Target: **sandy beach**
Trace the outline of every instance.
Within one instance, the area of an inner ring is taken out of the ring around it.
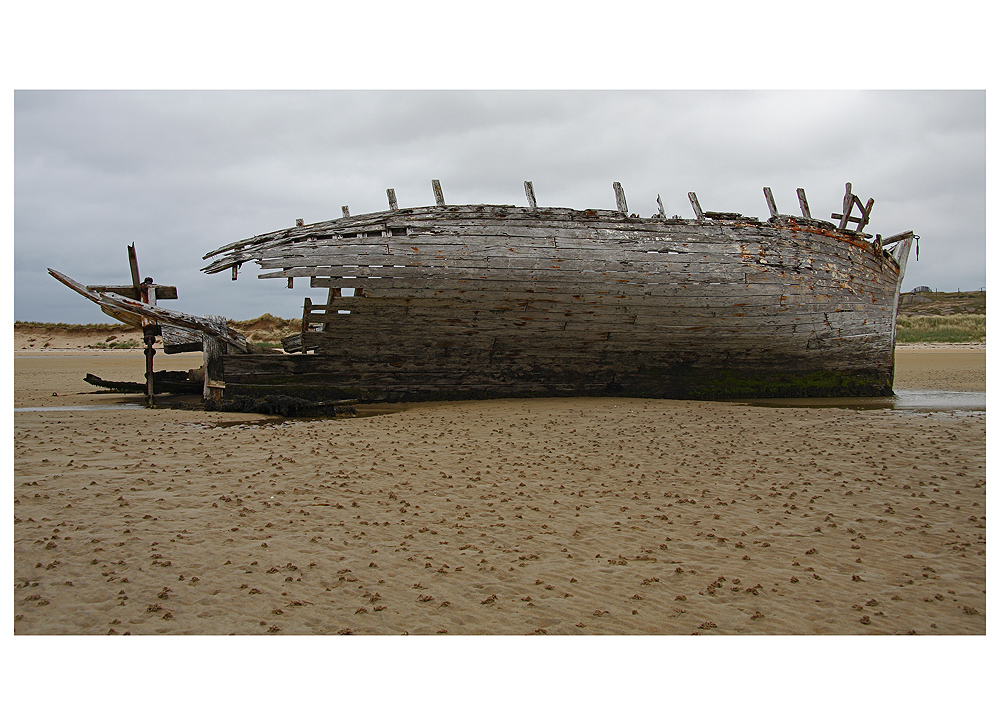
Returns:
[[[109,379],[141,380],[142,351],[19,351],[14,357],[14,632],[26,634],[986,634],[986,413],[753,406],[735,403],[603,398],[478,401],[400,405],[367,417],[287,421],[258,415],[143,408],[80,409],[142,399],[98,392],[82,380],[87,372]],[[986,391],[985,346],[913,346],[897,350],[896,390]],[[200,353],[155,356],[157,369],[187,369],[201,365]]]

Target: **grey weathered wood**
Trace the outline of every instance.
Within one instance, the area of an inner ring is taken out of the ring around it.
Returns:
[[[763,191],[767,205],[770,217],[778,217],[778,211],[773,197],[772,190],[768,187],[764,187]]]
[[[247,343],[225,327],[221,328],[209,319],[160,307],[156,307],[111,293],[100,293],[100,302],[133,315],[144,316],[162,323],[167,323],[202,331],[215,336],[221,337],[227,342],[245,351]]]
[[[303,311],[301,327],[301,334],[310,331],[309,324],[309,320],[312,314],[313,306],[311,299],[312,298],[306,297],[303,304]]]
[[[441,218],[441,210],[434,207],[405,210],[395,217],[393,212],[383,212],[356,217],[351,220],[338,220],[310,225],[300,232],[293,229],[282,230],[227,245],[205,255],[205,259],[228,252],[230,257],[211,263],[204,270],[209,273],[229,268],[233,261],[244,261],[257,258],[261,250],[283,248],[318,234],[358,231],[359,227],[382,228],[405,219],[407,226],[424,225],[431,229],[449,225],[466,229],[482,223],[485,218],[503,216],[505,224],[519,221],[542,227],[558,228],[584,222],[588,227],[612,230],[620,227],[624,222],[616,213],[597,210],[545,209],[541,217],[528,215],[530,210],[498,205],[469,206],[449,207],[447,218]],[[682,228],[698,223],[690,220],[670,219],[628,220],[629,229],[637,232],[676,228]]]
[[[855,198],[852,191],[852,184],[847,181],[845,194],[843,202],[843,211],[838,228],[842,230],[846,228],[854,202]]]
[[[204,368],[203,399],[219,402],[222,398],[225,385],[225,363],[226,343],[220,336],[202,332],[202,337]],[[221,324],[224,328],[224,319]]]
[[[296,227],[303,227],[304,225],[304,219],[302,218],[296,218],[295,223]]]
[[[871,211],[874,204],[874,199],[870,197],[868,201],[862,209],[862,218],[856,231],[861,232],[868,223],[870,218]]]
[[[871,197],[866,204],[862,205],[858,197],[852,195],[847,211],[843,214],[834,213],[830,217],[840,220],[840,228],[844,228],[847,223],[858,223],[855,233],[861,233],[870,220],[870,214],[875,201]],[[858,209],[860,216],[849,216],[854,207]]]
[[[281,340],[283,349],[285,352],[292,353],[303,352],[302,333],[300,332],[283,338]]]
[[[138,299],[135,288],[131,285],[87,285],[86,288],[92,292],[98,293],[103,292],[113,292],[132,299]],[[177,299],[177,290],[175,286],[167,285],[151,284],[146,286],[156,295],[156,299],[161,300]]]
[[[161,334],[164,353],[169,354],[174,354],[183,352],[202,351],[202,332],[167,324],[161,324]]]
[[[395,192],[393,188],[390,188],[386,190],[390,210],[394,211],[398,210],[398,205]]]
[[[617,211],[623,214],[628,214],[628,209],[624,191],[621,184],[618,182],[614,182],[613,187],[615,195]]]
[[[901,241],[907,238],[910,238],[914,236],[914,232],[910,230],[887,237],[882,240],[883,245],[887,245]]]
[[[326,310],[332,309],[336,300],[342,298],[342,288],[332,287],[328,290]],[[324,321],[321,328],[324,332],[328,330],[327,323]],[[304,313],[303,320],[306,320],[306,315]],[[360,295],[358,299],[361,299]],[[351,299],[353,302],[353,296]]]
[[[802,216],[806,218],[811,218],[811,216],[805,191],[803,188],[797,188],[796,193],[799,201],[800,209]]]
[[[532,181],[525,181],[524,186],[529,208],[533,209],[537,209],[537,204],[533,188]]]
[[[705,216],[695,193],[696,192],[689,192],[688,197],[694,211],[697,219],[700,221],[705,219]]]
[[[141,283],[138,268],[137,256],[134,243],[127,246],[131,278],[135,295],[134,299],[139,299],[139,292]]]
[[[349,206],[347,205],[343,205],[342,208],[342,217],[344,218],[348,218],[352,215],[350,215]]]
[[[432,189],[434,194],[435,202],[436,206],[445,206],[445,202],[442,188],[441,187],[440,181],[435,179],[436,180],[432,180]]]
[[[261,235],[234,247],[206,269],[253,259],[265,269],[261,277],[308,277],[312,288],[327,288],[326,305],[304,305],[302,334],[288,349],[315,350],[315,355],[277,356],[303,359],[293,374],[310,385],[339,384],[397,394],[476,390],[484,394],[601,393],[609,383],[625,379],[632,394],[684,394],[723,360],[750,376],[774,370],[839,370],[882,382],[858,389],[884,391],[891,380],[892,316],[900,261],[859,233],[808,217],[773,215],[765,222],[735,214],[703,213],[693,193],[690,197],[698,220],[665,219],[664,211],[652,219],[625,218],[621,212],[479,205],[393,210]],[[228,384],[279,380],[274,361],[255,367],[238,355],[225,370]],[[364,296],[342,297],[346,289],[364,290]],[[667,370],[699,370],[689,375]]]
[[[666,216],[663,204],[660,196],[658,193],[657,198],[657,203],[659,216],[664,219]]]

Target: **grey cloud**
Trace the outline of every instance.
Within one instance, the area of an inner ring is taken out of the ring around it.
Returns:
[[[346,203],[354,215],[386,208],[385,188],[394,187],[402,206],[432,205],[430,178],[441,179],[448,202],[524,204],[522,181],[533,180],[540,204],[581,208],[613,208],[612,181],[623,182],[632,211],[649,216],[660,193],[669,214],[692,215],[685,193],[696,190],[705,209],[767,216],[761,186],[772,186],[781,211],[796,212],[795,187],[805,187],[814,213],[825,218],[840,208],[844,182],[852,181],[858,194],[877,199],[871,231],[890,234],[912,228],[922,235],[920,263],[911,262],[903,287],[977,288],[985,284],[985,93],[973,91],[662,91],[435,91],[265,92],[55,91],[15,93],[15,316],[23,320],[104,321],[102,313],[44,275],[48,265],[87,283],[126,281],[125,244],[136,241],[144,274],[179,286],[178,309],[244,318],[267,312],[296,317],[308,291],[287,291],[279,282],[253,279],[257,271],[246,266],[239,281],[199,273],[204,253],[227,242],[291,225],[298,216],[313,221],[338,217]]]

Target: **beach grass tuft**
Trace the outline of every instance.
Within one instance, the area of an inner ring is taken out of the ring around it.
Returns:
[[[984,342],[986,338],[986,314],[953,314],[951,315],[926,315],[900,316],[897,321],[897,343],[940,342]]]

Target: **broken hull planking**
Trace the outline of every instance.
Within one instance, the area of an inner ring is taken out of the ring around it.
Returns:
[[[817,220],[778,216],[764,222],[734,214],[702,220],[641,219],[614,212],[477,206],[402,210],[365,215],[284,230],[232,245],[204,270],[213,273],[252,259],[266,270],[261,277],[308,277],[312,287],[329,295],[322,305],[306,299],[300,343],[313,354],[284,356],[227,355],[224,364],[227,392],[295,388],[297,397],[396,400],[565,395],[618,395],[689,398],[882,395],[891,394],[897,296],[913,233],[900,234],[891,253],[859,234]]]

